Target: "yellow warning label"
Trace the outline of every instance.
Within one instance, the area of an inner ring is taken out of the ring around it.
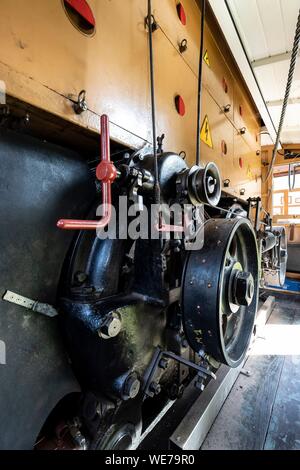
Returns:
[[[208,118],[208,116],[206,115],[203,122],[200,135],[201,140],[211,148],[213,149],[213,143],[210,128]]]
[[[203,58],[204,62],[208,65],[209,68],[210,66],[210,62],[208,54],[208,51],[206,50]]]
[[[252,179],[253,177],[253,173],[251,168],[249,164],[248,166],[247,171],[247,178]]]

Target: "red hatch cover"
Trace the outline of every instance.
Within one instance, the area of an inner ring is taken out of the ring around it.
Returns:
[[[184,26],[187,24],[187,19],[185,11],[183,6],[182,3],[178,3],[177,6],[177,11],[179,18],[181,22]]]
[[[86,0],[65,0],[66,3],[77,13],[87,22],[93,27],[95,27],[96,23],[93,13],[91,9]]]
[[[180,116],[184,116],[186,111],[185,106],[185,104],[183,98],[179,95],[177,95],[175,99],[175,103],[176,109],[178,113]]]

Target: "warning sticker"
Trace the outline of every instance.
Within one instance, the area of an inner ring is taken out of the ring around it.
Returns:
[[[203,58],[204,62],[208,65],[209,68],[210,66],[210,62],[208,54],[208,51],[206,50]]]
[[[252,179],[253,177],[253,173],[251,168],[249,164],[248,166],[247,171],[247,178]]]
[[[206,115],[203,122],[200,135],[201,140],[211,148],[213,149],[213,143],[210,128],[208,118],[208,116]]]

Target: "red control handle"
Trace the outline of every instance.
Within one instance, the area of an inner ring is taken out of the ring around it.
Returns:
[[[110,223],[111,217],[111,204],[112,200],[111,193],[111,185],[117,177],[117,171],[114,165],[110,160],[110,145],[109,122],[108,116],[102,114],[101,119],[101,161],[96,170],[96,176],[102,183],[102,197],[103,215],[102,219],[90,221],[88,220],[71,220],[63,219],[58,221],[57,227],[64,230],[94,230],[104,228]]]

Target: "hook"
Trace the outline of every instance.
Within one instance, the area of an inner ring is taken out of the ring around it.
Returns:
[[[188,48],[188,43],[187,39],[183,39],[180,44],[179,46],[179,50],[182,55]]]
[[[79,93],[77,102],[75,102],[73,107],[75,112],[75,113],[79,115],[88,110],[88,106],[86,100],[86,92],[87,91],[83,90]]]

